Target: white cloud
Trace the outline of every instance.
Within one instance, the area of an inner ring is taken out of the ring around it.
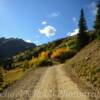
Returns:
[[[45,25],[48,23],[45,21],[43,21],[42,24]]]
[[[97,11],[97,9],[96,4],[97,6],[96,2],[93,2],[89,5],[88,6],[89,9],[93,15],[96,15]]]
[[[49,15],[47,16],[51,18],[57,17],[61,14],[58,12],[54,12]]]
[[[76,29],[72,32],[70,32],[66,35],[69,36],[73,36],[78,34],[79,33],[79,29]]]
[[[50,37],[55,35],[56,31],[55,27],[51,26],[47,26],[42,29],[39,29],[39,31],[40,33],[45,35],[46,37]]]
[[[30,40],[24,40],[27,41],[25,42],[32,43],[32,41]]]

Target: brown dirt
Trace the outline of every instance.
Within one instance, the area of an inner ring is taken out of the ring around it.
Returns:
[[[37,85],[36,86],[33,92],[32,96],[30,100],[89,100],[89,99],[86,95],[81,92],[77,85],[78,84],[76,84],[72,81],[70,77],[66,76],[66,72],[65,74],[64,70],[62,70],[62,65],[58,65],[56,66],[50,67],[41,78]]]
[[[41,68],[37,69],[34,71],[32,71],[25,76],[27,77],[25,77],[21,80],[17,82],[12,86],[6,89],[1,95],[0,100],[90,100],[86,95],[82,93],[80,89],[79,89],[77,84],[73,82],[69,76],[67,76],[65,72],[62,68],[63,65],[58,65],[54,66],[46,68]],[[8,96],[7,94],[8,92]],[[3,95],[4,93],[4,97]]]

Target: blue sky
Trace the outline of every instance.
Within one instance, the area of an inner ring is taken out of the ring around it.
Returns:
[[[94,20],[95,20],[96,8],[96,2],[99,0],[0,0],[0,37],[5,37],[7,38],[11,37],[24,39],[26,41],[30,42],[30,41],[35,43],[37,44],[41,44],[46,43],[53,40],[75,34],[78,30],[78,22],[80,14],[80,9],[83,8],[84,8],[85,12],[86,20],[87,18],[88,28],[90,29],[92,28]]]

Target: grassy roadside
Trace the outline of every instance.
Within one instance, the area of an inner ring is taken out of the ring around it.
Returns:
[[[78,77],[76,73],[68,67],[66,68],[65,64],[63,67],[63,71],[64,69],[66,71],[66,75],[70,77],[72,81],[76,83],[77,84],[79,89],[80,89],[82,93],[86,93],[86,94],[90,99],[91,100],[96,100],[95,93],[97,95],[91,88],[91,87],[86,84],[85,80],[82,79]],[[87,94],[90,93],[89,95]],[[90,95],[93,94],[95,95]]]
[[[100,96],[100,41],[96,40],[95,40],[84,48],[71,59],[67,61],[66,62],[64,66],[64,70],[66,70],[69,74],[71,78],[72,76],[72,79],[75,79],[73,80],[79,84],[82,83],[84,84],[81,84],[81,87],[84,88],[86,88],[84,89],[88,91],[86,92],[88,92],[95,95],[96,93],[97,95],[97,97],[95,97],[96,99],[93,98],[93,100],[98,100],[100,99],[99,94]],[[79,82],[80,79],[83,82]],[[94,96],[92,95],[91,95],[92,97]]]
[[[11,83],[19,79],[25,74],[21,68],[17,68],[13,69],[9,71],[8,71],[4,74],[5,82],[6,83],[10,84]]]
[[[0,92],[3,92],[3,90],[11,85],[15,82],[23,78],[24,78],[25,74],[26,76],[28,72],[29,73],[31,70],[35,70],[35,68],[30,68],[24,71],[23,70],[23,69],[18,67],[18,68],[13,69],[8,71],[3,71],[4,82],[2,87],[0,88]]]

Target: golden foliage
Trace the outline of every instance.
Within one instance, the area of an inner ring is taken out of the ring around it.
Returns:
[[[48,58],[49,53],[48,52],[48,51],[43,52],[45,51],[43,51],[39,56],[39,58],[44,59]]]
[[[38,57],[32,57],[32,60],[29,61],[29,65],[32,67],[33,66],[37,66],[42,62],[48,59],[49,55],[48,51],[44,51],[40,53]]]
[[[69,52],[69,48],[61,48],[57,49],[52,53],[51,58],[56,59],[57,59],[62,55],[68,52]]]

